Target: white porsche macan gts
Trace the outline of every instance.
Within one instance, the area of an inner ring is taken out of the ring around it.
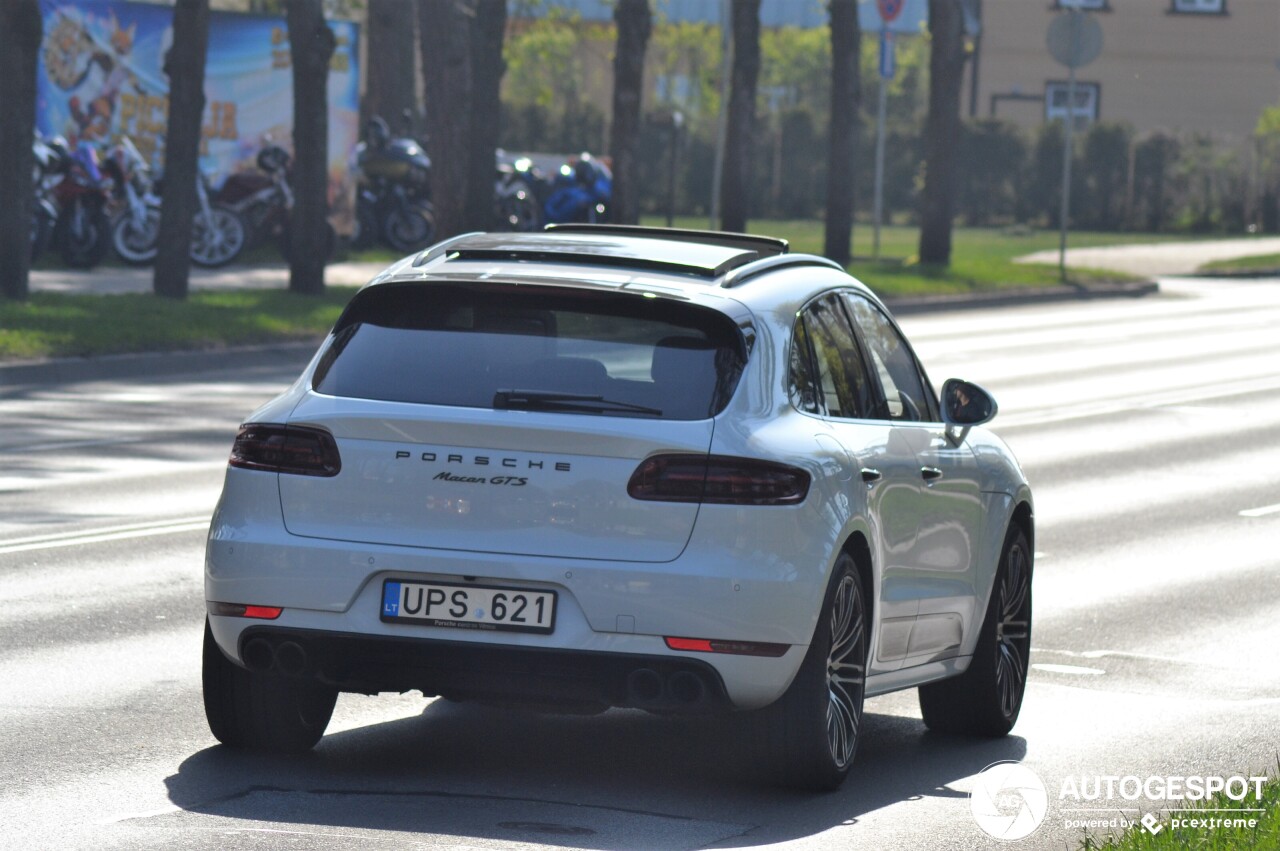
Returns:
[[[237,436],[207,544],[204,697],[210,729],[227,746],[285,752],[309,750],[322,736],[339,692],[401,692],[586,712],[624,706],[669,713],[750,713],[752,744],[775,777],[800,788],[834,789],[848,772],[859,740],[864,698],[915,686],[929,728],[972,735],[1004,736],[1018,719],[1030,645],[1033,508],[1028,483],[1005,443],[981,427],[997,410],[991,395],[967,381],[948,380],[939,397],[893,319],[869,289],[823,258],[788,253],[786,241],[756,236],[615,226],[559,226],[537,234],[464,234],[393,265],[357,293],[298,382],[251,415]]]

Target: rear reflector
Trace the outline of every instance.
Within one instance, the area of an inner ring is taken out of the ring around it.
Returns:
[[[207,604],[207,609],[210,614],[224,616],[272,620],[278,618],[284,609],[280,607],[226,603],[210,601]]]
[[[665,637],[665,642],[670,649],[682,651],[716,653],[768,657],[780,657],[786,653],[791,645],[784,644],[671,637]]]
[[[336,444],[331,434],[323,429],[275,424],[251,423],[242,426],[235,440],[229,461],[232,467],[290,474],[329,477],[337,475],[342,467]]]
[[[775,462],[727,456],[682,454],[656,455],[645,460],[634,472],[628,484],[628,494],[633,498],[641,500],[743,505],[794,505],[804,501],[810,484],[810,476],[804,470]]]

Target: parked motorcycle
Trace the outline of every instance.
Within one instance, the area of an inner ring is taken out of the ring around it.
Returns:
[[[554,178],[552,189],[543,206],[544,220],[549,223],[592,223],[608,221],[608,204],[611,199],[612,185],[612,173],[603,163],[584,152],[573,161],[564,163]]]
[[[520,157],[507,163],[505,152],[499,150],[495,186],[495,226],[497,230],[528,232],[541,230],[543,215],[542,208],[550,186],[542,173],[528,157]]]
[[[358,181],[356,205],[356,228],[352,238],[353,248],[368,248],[380,240],[397,250],[408,253],[424,248],[433,242],[436,230],[434,209],[430,202],[430,159],[418,143],[407,137],[392,138],[384,120],[374,117],[366,127],[366,142],[359,143],[352,155],[351,168]]]
[[[241,171],[230,175],[215,195],[213,200],[237,213],[244,222],[248,232],[248,247],[274,236],[284,259],[289,260],[291,252],[291,215],[294,204],[294,194],[291,186],[290,155],[278,145],[267,145],[259,153],[256,159],[258,171]],[[331,225],[327,224],[327,254],[331,255],[336,247],[336,235]]]
[[[200,267],[213,268],[224,266],[236,259],[243,250],[247,241],[247,231],[243,220],[235,211],[225,205],[212,202],[207,177],[202,174],[197,177],[198,210],[193,218],[192,240],[190,250],[191,260]]]
[[[48,248],[51,242],[58,211],[51,199],[52,188],[60,178],[67,166],[66,160],[69,155],[64,145],[53,142],[47,142],[37,135],[33,142],[33,151],[35,162],[33,169],[33,193],[30,230],[31,248],[31,263],[35,262]]]
[[[92,268],[102,261],[110,246],[110,225],[107,214],[111,183],[100,167],[97,150],[92,143],[82,140],[66,159],[62,177],[52,188],[52,195],[58,209],[53,235],[53,241],[66,265],[75,268]]]
[[[112,247],[119,258],[130,265],[146,265],[153,262],[157,254],[160,222],[160,198],[155,194],[149,166],[130,139],[123,136],[112,149],[104,162],[104,168],[113,180],[113,205],[116,209],[111,221],[110,239]]]

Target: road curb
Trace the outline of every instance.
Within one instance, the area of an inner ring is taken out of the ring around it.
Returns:
[[[89,381],[196,374],[217,370],[245,369],[294,364],[299,369],[306,364],[320,343],[318,338],[312,342],[236,347],[207,350],[142,353],[0,364],[0,388],[46,384],[64,384]],[[1153,282],[1093,285],[1086,289],[1067,286],[1010,289],[990,292],[915,297],[885,298],[885,304],[897,315],[1110,298],[1139,297],[1158,292],[1158,285]]]
[[[1030,305],[1069,301],[1084,301],[1113,298],[1136,298],[1158,293],[1159,285],[1153,281],[1106,284],[1096,284],[1085,287],[1067,286],[1013,288],[987,292],[883,299],[892,312],[899,315],[958,310]]]
[[[320,343],[316,341],[206,350],[159,352],[113,355],[89,358],[66,358],[0,365],[0,389],[24,385],[57,384],[142,377],[174,376],[229,369],[247,369],[288,365],[296,366],[299,370],[309,361]]]

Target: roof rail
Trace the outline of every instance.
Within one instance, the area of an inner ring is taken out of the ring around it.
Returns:
[[[717,245],[725,247],[757,252],[762,258],[788,254],[790,244],[785,239],[740,233],[612,224],[550,224],[545,227],[546,232],[612,235]]]
[[[827,258],[809,254],[795,254],[768,257],[743,265],[729,271],[718,279],[718,286],[722,288],[731,288],[739,286],[755,276],[785,268],[809,266],[831,268],[842,272],[846,271],[843,266]]]
[[[412,267],[421,267],[447,253],[451,247],[462,241],[484,233],[479,231],[459,234],[437,243],[423,250],[412,262]]]

